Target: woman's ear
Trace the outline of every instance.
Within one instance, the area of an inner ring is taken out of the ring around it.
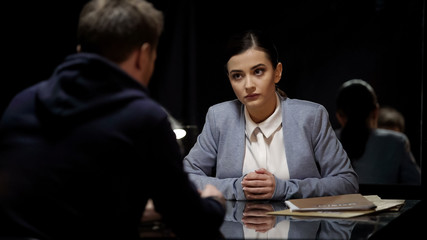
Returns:
[[[279,62],[276,67],[274,74],[274,81],[276,84],[281,80],[282,72],[283,69],[281,68],[283,68],[282,63]]]
[[[377,128],[378,124],[379,110],[379,105],[377,102],[375,109],[373,110],[372,111],[370,115],[370,127],[375,128]]]
[[[346,125],[347,121],[347,120],[346,116],[342,113],[339,112],[341,111],[337,111],[335,114],[338,121],[342,128],[343,127]]]

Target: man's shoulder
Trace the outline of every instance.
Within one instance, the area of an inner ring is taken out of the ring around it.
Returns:
[[[163,118],[167,116],[167,112],[165,108],[159,103],[151,98],[147,96],[144,97],[136,99],[130,104],[130,108],[137,110],[135,113],[139,113],[141,115],[153,116],[157,116],[161,118]]]
[[[43,82],[39,82],[24,89],[19,92],[14,96],[13,96],[4,112],[9,111],[16,112],[18,108],[19,109],[23,107],[27,107],[34,104],[35,94],[36,96],[37,88],[41,85],[45,84],[44,80]]]

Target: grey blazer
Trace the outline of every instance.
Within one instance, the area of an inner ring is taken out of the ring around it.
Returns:
[[[343,149],[330,124],[327,110],[321,105],[307,101],[280,97],[282,106],[282,126],[289,170],[290,180],[284,180],[276,178],[276,188],[272,200],[284,200],[292,198],[302,198],[353,193],[358,192],[358,178],[350,163],[346,153]],[[204,126],[195,144],[189,153],[184,159],[184,170],[188,173],[191,180],[201,189],[208,183],[215,185],[224,195],[227,200],[246,200],[241,184],[243,178],[242,171],[245,152],[245,123],[244,106],[237,99],[217,104],[209,108]]]

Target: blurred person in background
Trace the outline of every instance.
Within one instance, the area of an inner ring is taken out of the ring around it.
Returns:
[[[378,122],[379,110],[376,93],[370,84],[360,79],[353,79],[343,83],[339,89],[336,99],[336,117],[342,128],[336,130],[337,135],[348,155],[354,168],[358,175],[360,184],[407,184],[411,185],[420,184],[421,179],[420,174],[420,168],[416,163],[413,155],[410,149],[409,141],[406,135],[402,133],[386,129],[379,129],[377,126]]]
[[[397,131],[403,133],[405,132],[405,119],[403,115],[396,109],[392,107],[388,106],[382,106],[384,107],[380,107],[379,111],[378,122],[378,128],[380,128],[392,130]]]

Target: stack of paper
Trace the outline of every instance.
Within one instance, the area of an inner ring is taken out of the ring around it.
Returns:
[[[360,194],[347,194],[343,195],[331,196],[300,199],[295,199],[284,201],[291,211],[299,211],[303,212],[310,211],[337,211],[360,210],[368,210],[376,208],[375,204],[364,197]]]
[[[272,215],[304,216],[313,217],[322,217],[345,218],[357,217],[375,212],[386,210],[397,210],[404,204],[405,200],[387,199],[382,199],[376,195],[363,196],[359,194],[348,194],[344,195],[332,196],[289,200],[285,202],[288,205],[289,209],[266,213]]]

